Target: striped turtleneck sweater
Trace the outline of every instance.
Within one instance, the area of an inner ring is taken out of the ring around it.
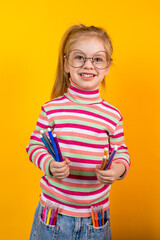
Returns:
[[[40,184],[41,190],[40,201],[43,206],[47,199],[59,204],[59,213],[71,216],[80,217],[86,217],[90,216],[91,206],[103,205],[103,209],[106,210],[109,208],[109,199],[110,185],[105,185],[99,182],[96,176],[95,169],[97,164],[101,165],[105,146],[110,154],[116,144],[118,149],[113,160],[115,162],[120,162],[124,164],[126,170],[121,178],[124,178],[129,169],[130,163],[130,159],[127,148],[124,141],[124,137],[122,117],[119,111],[99,96],[99,89],[96,89],[89,91],[82,90],[71,84],[67,93],[46,103],[42,106],[40,115],[37,122],[36,127],[31,136],[29,145],[26,148],[29,155],[30,161],[43,171],[44,174],[41,178]],[[70,173],[67,178],[60,180],[51,175],[49,169],[49,165],[53,158],[48,152],[41,140],[41,135],[40,130],[44,130],[48,136],[47,128],[51,128],[52,132],[56,133],[62,154],[71,161],[69,165],[70,169]]]

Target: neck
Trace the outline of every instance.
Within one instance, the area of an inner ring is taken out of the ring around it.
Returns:
[[[71,84],[77,88],[78,89],[85,91],[89,91],[99,89],[99,84],[93,88],[91,88],[85,89],[79,86],[73,82],[71,78],[69,78]]]

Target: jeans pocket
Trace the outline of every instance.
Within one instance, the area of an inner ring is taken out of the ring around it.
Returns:
[[[49,225],[43,222],[41,218],[41,214],[39,214],[36,228],[36,238],[34,239],[39,240],[48,240],[46,239],[56,240],[58,236],[59,228],[59,226],[57,225]]]
[[[95,227],[92,225],[88,225],[88,240],[93,240],[97,239],[98,240],[98,239],[103,240],[109,240],[113,239],[111,237],[110,219],[108,219],[105,224],[106,225],[104,225],[100,227]]]

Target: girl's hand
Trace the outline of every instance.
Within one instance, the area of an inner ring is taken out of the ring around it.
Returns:
[[[112,163],[111,168],[107,170],[100,170],[100,165],[98,165],[97,164],[96,169],[95,171],[98,179],[101,183],[106,184],[111,184],[115,182],[124,172],[125,171],[125,167],[123,163]]]
[[[70,161],[68,158],[64,157],[63,158],[64,161],[62,162],[58,162],[54,160],[51,161],[49,166],[50,172],[55,178],[60,179],[66,178],[69,174],[69,168],[68,163],[69,165]]]

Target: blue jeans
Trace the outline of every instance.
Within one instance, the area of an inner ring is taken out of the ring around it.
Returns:
[[[92,225],[92,221],[91,217],[83,217],[85,218],[77,217],[73,217],[67,216],[60,214],[58,214],[57,221],[56,225],[48,225],[44,223],[41,219],[42,210],[43,206],[39,203],[36,210],[32,227],[30,238],[30,240],[111,240],[110,218],[110,210],[105,211],[105,217],[107,220],[105,224],[101,227],[95,227]]]

